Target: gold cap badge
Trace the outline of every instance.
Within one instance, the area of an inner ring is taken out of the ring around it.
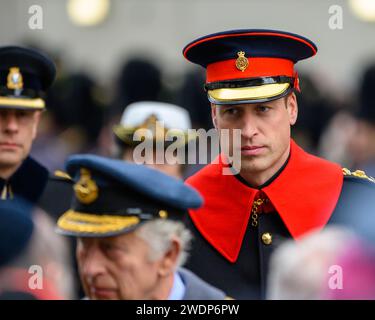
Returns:
[[[23,89],[23,78],[21,73],[18,67],[11,67],[9,73],[7,77],[7,88],[13,90],[18,90]]]
[[[248,60],[245,56],[245,52],[241,51],[237,53],[238,57],[236,60],[236,68],[241,71],[244,72],[247,68],[249,64]]]
[[[168,214],[167,211],[163,210],[160,210],[159,213],[159,217],[163,219],[164,219],[168,218]]]
[[[93,202],[97,199],[98,195],[98,189],[97,185],[95,181],[91,179],[91,174],[89,170],[83,168],[80,172],[81,176],[79,180],[74,186],[75,195],[80,202],[85,204],[89,204]]]
[[[156,141],[159,141],[164,140],[166,134],[168,130],[168,129],[163,126],[159,121],[156,115],[155,114],[151,114],[150,116],[145,119],[145,121],[136,129],[146,129],[151,131],[153,136]]]

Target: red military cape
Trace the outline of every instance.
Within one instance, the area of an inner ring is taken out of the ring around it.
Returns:
[[[343,175],[341,166],[306,153],[291,139],[291,151],[290,158],[286,166],[276,179],[269,185],[261,190],[267,196],[283,221],[293,238],[297,238],[310,230],[323,228],[328,221],[339,199],[343,183]],[[240,182],[234,175],[222,175],[225,166],[219,157],[213,163],[208,165],[187,180],[187,183],[195,188],[202,194],[205,203],[202,208],[188,211],[194,224],[204,238],[222,255],[228,260],[233,263],[237,260],[248,223],[254,199],[260,191],[252,188]]]

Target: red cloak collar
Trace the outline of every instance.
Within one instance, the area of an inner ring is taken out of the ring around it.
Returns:
[[[341,192],[343,181],[343,174],[340,166],[307,153],[291,139],[291,151],[290,158],[286,166],[276,179],[269,185],[260,190],[252,188],[242,183],[234,175],[223,175],[222,171],[225,165],[217,158],[213,163],[208,165],[186,181],[190,185],[197,189],[202,194],[205,203],[202,208],[189,211],[191,219],[204,238],[221,254],[228,260],[233,263],[237,260],[248,223],[254,199],[260,191],[264,192],[280,216],[293,238],[297,238],[310,230],[323,228],[328,221],[337,203]]]

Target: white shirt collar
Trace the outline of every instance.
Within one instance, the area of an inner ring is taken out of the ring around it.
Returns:
[[[168,297],[168,300],[182,300],[185,294],[185,289],[186,291],[185,285],[182,280],[178,272],[175,272],[174,275],[173,284],[172,288]]]

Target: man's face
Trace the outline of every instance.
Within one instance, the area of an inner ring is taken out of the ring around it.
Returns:
[[[0,168],[17,168],[28,155],[32,146],[32,142],[36,136],[38,123],[40,118],[40,111],[19,110],[5,109],[0,109]]]
[[[91,299],[108,299],[117,300],[150,299],[153,295],[155,290],[158,286],[160,279],[160,272],[163,262],[163,258],[152,262],[149,257],[149,245],[133,231],[129,233],[117,236],[104,238],[79,238],[77,244],[77,248],[76,252],[81,280],[86,295]]]
[[[297,116],[297,102],[294,93],[285,98],[282,98],[269,102],[258,104],[219,105],[212,105],[212,113],[213,121],[217,129],[229,129],[229,156],[241,155],[241,163],[240,172],[248,174],[265,174],[269,173],[269,178],[281,167],[288,157],[290,144],[290,126],[296,122]],[[241,129],[241,140],[238,144],[238,150],[234,150],[233,137],[233,129]]]

